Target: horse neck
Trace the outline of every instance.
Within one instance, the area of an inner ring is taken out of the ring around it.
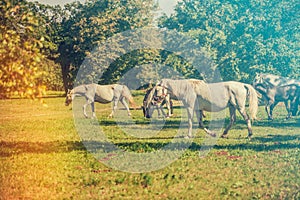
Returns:
[[[152,89],[148,89],[150,90],[147,90],[145,95],[143,101],[147,101],[147,100]]]
[[[85,95],[87,91],[88,90],[87,85],[80,85],[78,86],[73,88],[72,91],[72,95],[75,95],[73,96],[78,95]]]
[[[255,89],[261,93],[263,94],[267,94],[267,92],[268,88],[264,87],[264,85],[260,83],[261,84],[256,85]]]
[[[156,88],[155,87],[153,88],[150,90],[149,90],[146,100],[146,107],[150,107],[149,106],[154,96]]]

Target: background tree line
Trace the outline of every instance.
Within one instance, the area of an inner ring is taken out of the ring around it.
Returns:
[[[158,8],[155,0],[89,0],[84,3],[75,2],[63,6],[50,6],[24,0],[5,0],[0,2],[0,98],[6,98],[15,95],[33,98],[44,94],[46,90],[65,90],[71,87],[78,71],[86,57],[90,55],[94,48],[116,34],[129,30],[158,25],[158,27],[174,30],[194,39],[208,53],[214,64],[213,68],[220,72],[224,80],[233,80],[251,82],[256,72],[266,72],[295,78],[299,78],[299,65],[300,45],[299,18],[300,2],[296,0],[274,0],[270,1],[253,0],[249,1],[243,0],[183,0],[178,3],[172,16],[162,15],[158,19],[154,12]],[[187,77],[210,78],[198,73],[186,62],[182,58],[164,50],[154,49],[141,49],[129,53],[115,60],[106,70],[100,82],[104,84],[118,81],[124,73],[136,66],[154,63],[159,63],[170,66],[175,70]],[[156,77],[156,73],[143,73],[136,76],[149,75],[144,78],[150,81]],[[114,47],[120,51],[124,47]],[[97,76],[96,72],[90,76]]]

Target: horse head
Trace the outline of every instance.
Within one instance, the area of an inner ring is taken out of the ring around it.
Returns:
[[[159,96],[161,95],[161,87],[157,86],[156,86],[149,90],[148,90],[145,96],[142,107],[143,113],[145,118],[151,118],[154,111],[154,107],[156,107],[158,109],[160,103],[164,100],[163,96]]]
[[[157,106],[157,102],[154,101],[156,100],[151,100],[149,103],[146,101],[143,102],[143,106],[142,107],[143,113],[145,118],[152,118],[152,116],[154,109],[154,108],[152,107]]]
[[[256,73],[256,75],[253,81],[252,85],[255,87],[259,84],[261,84],[263,81],[263,75],[260,73]]]
[[[73,90],[68,89],[66,97],[65,104],[67,106],[71,103],[74,97]]]

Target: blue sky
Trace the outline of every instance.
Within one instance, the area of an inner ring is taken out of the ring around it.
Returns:
[[[159,4],[163,13],[164,11],[167,15],[168,14],[172,13],[174,7],[179,0],[158,0]],[[63,5],[71,2],[75,0],[36,0],[44,4],[57,5],[55,4]],[[83,2],[86,0],[81,0],[79,1]]]

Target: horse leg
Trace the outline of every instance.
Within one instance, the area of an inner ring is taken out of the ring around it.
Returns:
[[[240,113],[244,119],[247,124],[248,132],[248,138],[250,139],[253,134],[252,131],[251,122],[250,118],[246,112],[246,111],[245,107],[241,108],[238,109]]]
[[[86,104],[83,105],[83,113],[85,117],[88,118],[88,116],[86,112],[86,108],[88,105],[93,103],[93,101],[89,99],[88,98]],[[92,109],[94,109],[92,108]],[[93,110],[92,111],[93,111]]]
[[[171,117],[174,113],[174,111],[173,108],[174,110],[173,106],[173,102],[170,98],[169,105],[170,103],[170,109]]]
[[[114,97],[113,104],[112,112],[111,113],[108,117],[108,118],[112,118],[114,115],[115,110],[116,112],[118,102],[119,100],[119,98]]]
[[[128,104],[126,102],[124,97],[123,96],[120,100],[123,105],[126,109],[129,117],[130,116],[131,116],[130,110]]]
[[[268,116],[268,120],[273,120],[272,116],[269,111],[271,109],[267,109],[270,107],[270,103],[268,101],[267,104],[265,106],[265,110]]]
[[[290,111],[292,116],[296,116],[298,111],[298,104],[297,99],[295,96],[291,101],[291,111]]]
[[[194,108],[190,107],[187,108],[188,118],[188,136],[185,138],[192,138],[192,134],[193,118]]]
[[[83,105],[83,113],[86,118],[88,118],[86,111],[86,106],[89,104],[87,103]]]
[[[287,113],[286,119],[290,119],[292,114],[291,113],[291,107],[287,99],[286,101],[284,101],[285,106],[288,114]]]
[[[164,117],[168,117],[168,114],[167,116],[163,108],[162,104],[158,106],[158,112],[160,117],[160,110],[163,116]]]
[[[172,103],[170,99],[170,97],[166,97],[166,101],[165,99],[166,103],[166,104],[168,112],[167,118],[168,117],[172,116],[173,112],[172,111],[172,104],[171,106]]]
[[[277,101],[273,102],[272,102],[269,107],[270,107],[270,120],[273,120],[273,111],[275,107],[279,102]]]
[[[204,128],[203,119],[203,111],[198,109],[196,109],[195,113],[196,111],[196,115],[198,120],[199,126],[200,128]]]
[[[95,118],[96,117],[95,112],[94,102],[91,102],[92,116],[92,118]]]
[[[227,138],[227,136],[228,132],[236,120],[236,108],[234,106],[230,105],[229,107],[230,115],[230,122],[229,124],[224,131],[221,137],[223,138]]]

